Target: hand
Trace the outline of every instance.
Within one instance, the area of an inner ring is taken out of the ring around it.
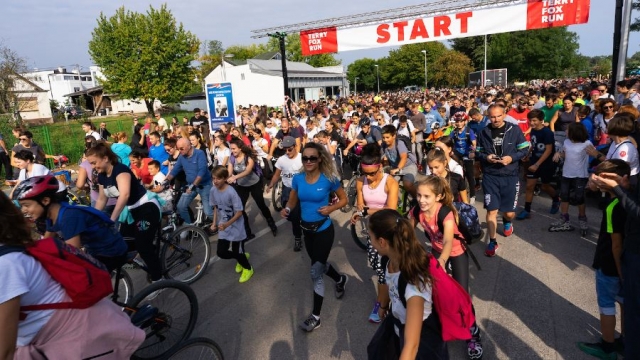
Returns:
[[[217,231],[218,230],[222,230],[220,229],[219,228],[219,227],[213,224],[210,226],[210,230],[213,232]]]
[[[270,161],[273,157],[272,155],[267,155],[266,159]]]
[[[561,157],[561,153],[555,153],[552,160],[555,162],[559,162],[562,156]]]
[[[512,157],[508,156],[504,156],[503,155],[502,160],[498,161],[500,163],[506,166],[513,162],[513,161]]]
[[[384,319],[387,315],[388,314],[388,310],[381,307],[378,310],[378,314],[381,320],[385,320]]]
[[[439,257],[438,262],[442,268],[442,269],[446,269],[446,261],[442,258],[440,258]]]
[[[290,214],[290,212],[285,208],[283,209],[282,209],[280,213],[282,217],[286,219]]]
[[[348,150],[343,150],[343,156],[347,156],[348,154]]]
[[[599,175],[592,175],[591,180],[596,184],[599,189],[604,190],[610,190],[616,186],[628,187],[629,183],[628,176],[622,177],[616,174],[610,173],[602,173]]]
[[[355,225],[360,217],[361,216],[357,213],[353,213],[352,217],[351,218],[351,224]]]
[[[501,161],[496,159],[496,155],[492,154],[491,154],[487,156],[487,160],[488,162],[493,164],[498,163]]]
[[[232,184],[236,182],[236,177],[234,176],[232,176],[228,178],[227,181],[228,184]]]
[[[534,164],[528,167],[528,169],[529,171],[533,173],[537,171],[539,167],[537,164]]]
[[[588,154],[593,157],[597,157],[599,153],[596,148],[592,145],[588,145],[585,150],[586,150],[587,154]]]
[[[322,214],[322,215],[326,216],[330,215],[332,211],[329,206],[324,206],[318,209],[318,213]]]
[[[475,157],[475,151],[470,151],[469,155],[469,159],[474,159]]]
[[[273,187],[271,183],[270,183],[266,185],[266,191],[271,191],[271,190]]]
[[[399,173],[399,169],[392,169],[388,172],[392,175],[397,175]]]
[[[223,231],[226,227],[224,223],[222,223],[218,225],[218,229],[219,231]]]

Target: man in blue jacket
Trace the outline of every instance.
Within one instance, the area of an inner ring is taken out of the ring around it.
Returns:
[[[186,223],[191,224],[192,220],[188,211],[188,207],[198,193],[202,202],[207,221],[213,218],[213,210],[209,203],[209,196],[212,185],[211,175],[209,171],[206,156],[204,152],[191,146],[190,142],[186,138],[182,138],[177,141],[177,147],[180,154],[176,163],[169,175],[165,178],[167,183],[183,170],[186,175],[187,189],[182,195],[177,205],[177,209],[178,213]]]
[[[521,129],[516,125],[505,122],[505,108],[495,104],[488,107],[488,116],[491,123],[479,133],[477,143],[477,155],[481,162],[483,175],[482,180],[482,185],[484,196],[484,205],[487,212],[486,219],[490,240],[484,254],[493,258],[498,248],[498,244],[496,239],[497,217],[498,210],[503,213],[503,235],[508,238],[513,232],[512,218],[514,218],[517,205],[519,190],[519,161],[527,155],[530,144],[525,138]]]

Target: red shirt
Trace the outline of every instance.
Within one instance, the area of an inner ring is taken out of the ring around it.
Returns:
[[[148,164],[154,159],[148,158],[143,158],[142,163],[140,168],[136,167],[132,162],[130,166],[133,173],[141,180],[143,184],[147,185],[151,183],[153,180],[153,176],[150,175],[148,169]]]
[[[530,134],[525,132],[529,130],[530,126],[527,116],[530,111],[527,109],[523,110],[525,111],[519,112],[516,108],[512,108],[506,115],[510,116],[516,120],[517,120],[518,124],[520,128],[525,134],[527,141],[530,141]]]

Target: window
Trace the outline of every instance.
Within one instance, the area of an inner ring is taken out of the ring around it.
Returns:
[[[69,80],[69,81],[74,79],[74,77],[69,75],[65,75],[63,78],[63,80]]]
[[[74,92],[78,92],[82,89],[80,87],[74,87]]]

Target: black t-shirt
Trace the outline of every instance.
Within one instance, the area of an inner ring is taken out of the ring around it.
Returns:
[[[290,136],[294,138],[294,139],[298,138],[302,138],[302,137],[298,131],[298,130],[294,128],[290,128],[288,133],[285,134],[282,130],[279,130],[276,135],[275,138],[281,141],[286,136]]]
[[[447,177],[453,197],[453,201],[461,201],[460,196],[460,192],[466,190],[466,184],[463,177],[456,173],[448,172]]]
[[[198,116],[200,117],[192,116],[190,120],[190,125],[194,127],[196,127],[206,123],[207,119],[203,116]]]
[[[462,105],[458,107],[452,106],[450,107],[449,112],[450,116],[452,116],[456,113],[461,111],[466,113],[466,109],[465,106]]]
[[[495,151],[494,155],[501,156],[503,152],[502,147],[503,141],[505,133],[506,125],[507,124],[503,124],[503,126],[498,128],[494,128],[493,125],[489,125],[489,127],[491,131],[491,136],[493,143]]]
[[[186,175],[182,169],[174,178],[175,181],[181,184],[185,184],[186,182]],[[178,156],[174,157],[173,155],[169,155],[168,160],[172,168],[176,164],[179,157],[179,153]]]
[[[544,127],[539,130],[532,129],[530,134],[531,142],[531,148],[530,163],[532,164],[538,161],[544,153],[546,149],[546,145],[552,145],[552,152],[550,156],[546,159],[544,163],[546,164],[553,161],[552,158],[553,154],[555,151],[555,138],[553,133],[548,127]]]
[[[366,134],[362,131],[355,137],[359,140],[367,140],[368,145],[369,144],[380,141],[382,140],[382,136],[380,130],[376,128],[372,127],[371,127],[369,132],[370,133]]]
[[[119,192],[116,179],[119,174],[124,173],[130,174],[131,181],[130,182],[130,195],[126,205],[129,206],[134,205],[140,198],[146,194],[146,190],[132,172],[128,166],[117,162],[113,167],[112,173],[109,177],[104,173],[100,173],[98,176],[98,183],[104,187],[105,194],[110,198],[116,198],[119,196]]]
[[[595,254],[592,268],[599,269],[607,276],[615,277],[619,276],[613,255],[611,234],[614,233],[624,234],[626,218],[626,213],[624,209],[617,198],[610,200],[604,210]]]
[[[146,143],[146,138],[141,146],[140,141],[141,137],[139,133],[135,133],[132,135],[132,139],[130,145],[132,152],[134,151],[138,151],[142,153],[146,156],[148,155],[148,149]]]

